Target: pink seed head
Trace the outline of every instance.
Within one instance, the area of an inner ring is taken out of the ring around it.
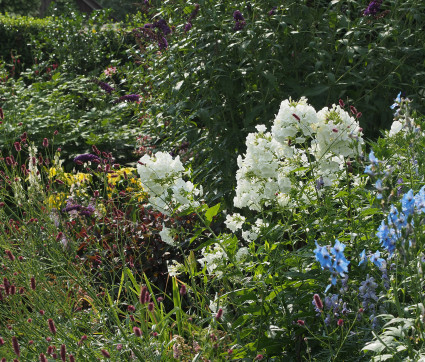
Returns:
[[[42,353],[40,353],[39,358],[39,362],[47,362],[46,356]]]
[[[54,323],[53,319],[48,319],[48,323],[49,329],[52,334],[56,334],[57,331]]]
[[[78,343],[79,347],[86,339],[87,341],[87,335],[83,335]]]
[[[109,358],[110,358],[110,355],[108,351],[104,349],[101,349],[101,352],[104,357]]]
[[[47,138],[44,138],[42,143],[43,147],[48,147],[48,145],[49,143]]]
[[[5,250],[5,252],[8,257],[12,262],[13,260],[14,262],[15,258],[14,256],[10,250]]]
[[[71,353],[69,356],[69,361],[71,362],[75,362],[75,358]]]
[[[141,337],[142,336],[142,332],[140,328],[136,327],[133,327],[133,331],[134,333],[137,337]]]
[[[62,362],[66,362],[66,348],[65,344],[62,344],[60,350],[60,354]]]
[[[149,302],[150,300],[150,296],[148,290],[148,289],[145,285],[141,290],[140,296],[139,300],[141,304],[145,304]]]
[[[316,306],[319,310],[323,310],[323,304],[321,299],[319,295],[318,294],[314,294],[313,299],[314,297],[314,302]]]
[[[182,296],[186,294],[187,293],[187,289],[185,284],[182,284],[181,288],[180,289],[180,295],[182,295]]]
[[[148,305],[148,310],[149,312],[153,312],[154,310],[154,303],[152,302],[151,301]]]
[[[223,310],[224,309],[220,308],[217,313],[215,319],[216,317],[217,322],[218,321],[222,318],[223,312]]]
[[[33,276],[30,280],[31,289],[34,290],[36,289],[36,284],[35,279]]]
[[[12,338],[12,343],[13,349],[15,353],[19,358],[20,356],[20,349],[17,338],[18,337],[14,336]]]

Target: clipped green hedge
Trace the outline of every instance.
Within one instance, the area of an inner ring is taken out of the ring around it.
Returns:
[[[108,11],[96,11],[90,17],[72,11],[69,15],[55,14],[44,19],[10,15],[0,15],[0,37],[2,41],[0,45],[0,57],[7,62],[11,61],[11,55],[19,57],[23,69],[29,68],[36,63],[59,63],[68,71],[75,72],[80,74],[85,73],[96,72],[110,64],[112,59],[127,61],[127,56],[125,43],[134,39],[127,37],[128,31],[122,24],[115,24],[111,22]]]
[[[5,13],[7,14],[0,14],[0,57],[7,61],[11,61],[11,53],[14,56],[19,55],[22,62],[26,64],[32,63],[34,58],[34,50],[30,45],[33,37],[39,36],[46,27],[52,22],[52,18],[46,18],[42,19],[25,16],[17,16]]]
[[[41,0],[0,0],[0,11],[4,13],[9,13],[19,15],[34,15],[38,14],[39,9],[41,5]]]

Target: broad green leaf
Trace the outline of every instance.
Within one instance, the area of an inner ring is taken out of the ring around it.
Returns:
[[[214,206],[209,208],[205,213],[205,218],[206,216],[207,221],[212,222],[212,218],[217,215],[218,212],[220,208],[220,203],[219,203]]]

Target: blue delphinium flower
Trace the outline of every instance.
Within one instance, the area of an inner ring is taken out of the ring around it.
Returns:
[[[337,257],[333,265],[334,269],[339,273],[341,277],[344,277],[346,275],[343,273],[348,273],[348,265],[350,264],[349,260],[348,262],[344,256],[341,257]]]
[[[382,184],[382,180],[380,179],[378,179],[375,184],[375,188],[376,188],[378,192],[377,197],[377,199],[382,199],[383,196],[382,195],[383,188]]]
[[[391,208],[387,218],[388,220],[388,224],[391,225],[395,224],[397,220],[399,217],[399,212],[397,208],[393,205],[391,205]]]
[[[424,185],[414,197],[415,201],[415,206],[418,211],[418,212],[423,213],[425,212],[425,187]]]
[[[374,253],[376,254],[372,254],[369,259],[372,263],[373,263],[379,268],[381,268],[382,264],[386,261],[382,258],[380,258],[380,252],[379,250]]]
[[[388,237],[389,231],[389,227],[386,225],[385,220],[382,220],[380,226],[378,227],[378,231],[376,234],[376,235],[379,239],[381,242],[386,238]]]
[[[407,193],[403,195],[402,202],[402,210],[405,215],[408,216],[414,213],[415,200],[414,196],[413,191],[411,188]]]
[[[394,101],[395,103],[389,107],[392,109],[393,109],[399,106],[401,102],[401,93],[403,92],[399,92],[399,94],[398,94],[396,99]]]
[[[337,239],[335,239],[335,243],[331,250],[332,255],[333,255],[337,258],[344,258],[344,256],[343,252],[346,246]]]
[[[316,248],[314,251],[317,261],[319,261],[323,269],[329,269],[331,273],[331,283],[326,287],[325,294],[332,285],[336,285],[337,281],[338,275],[343,278],[345,277],[345,273],[348,273],[348,266],[350,263],[345,257],[343,252],[346,246],[337,239],[336,240],[334,245],[331,249],[331,253],[334,258],[330,255],[327,247],[321,246],[316,242]]]
[[[373,165],[377,165],[379,162],[379,160],[375,157],[374,152],[372,149],[369,154],[369,160],[372,164]]]
[[[376,235],[380,241],[380,242],[384,248],[386,248],[390,255],[392,255],[395,250],[396,242],[399,236],[395,231],[393,228],[388,227],[388,225],[386,225],[385,220],[382,220],[381,224],[378,228],[378,233],[377,231]]]
[[[373,170],[372,169],[373,165],[367,165],[364,171],[364,173],[370,175],[370,176],[374,176],[375,174]]]
[[[325,269],[331,269],[332,267],[332,260],[330,255],[326,247],[325,246],[321,246],[316,242],[316,247],[317,247],[314,251],[314,252],[316,256],[316,260],[320,262],[322,268]]]
[[[368,274],[366,280],[362,282],[360,287],[359,288],[359,295],[362,300],[362,305],[365,310],[368,308],[373,310],[375,306],[374,303],[379,299],[376,295],[375,291],[378,285],[375,282],[373,277],[369,277],[369,275]]]
[[[367,263],[367,258],[366,253],[364,248],[363,250],[360,254],[360,261],[358,265],[359,266],[365,263],[366,261]]]

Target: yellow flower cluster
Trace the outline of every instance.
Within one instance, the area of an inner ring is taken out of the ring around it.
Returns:
[[[69,196],[70,189],[73,188],[72,192],[78,196],[87,196],[86,188],[92,183],[92,175],[79,172],[75,174],[67,173],[60,167],[53,167],[48,170],[49,179],[54,179],[62,181],[68,190],[64,192],[57,192],[48,196],[46,203],[50,208],[59,208],[63,207],[65,202]],[[106,188],[108,199],[110,199],[122,190],[130,194],[140,202],[146,199],[146,192],[143,190],[141,181],[135,172],[137,168],[126,167],[107,174],[106,179]],[[124,189],[119,187],[124,180],[127,180],[127,185]]]
[[[136,171],[136,168],[128,167],[126,168],[122,168],[117,170],[113,173],[107,174],[108,188],[107,186],[108,194],[108,198],[112,198],[112,194],[119,192],[116,188],[112,188],[108,185],[118,186],[119,182],[125,180],[126,178],[131,185],[126,187],[125,191],[129,193],[134,193],[134,198],[135,196],[139,202],[146,198],[146,194],[143,190],[141,181],[139,177],[135,176],[134,172]]]

